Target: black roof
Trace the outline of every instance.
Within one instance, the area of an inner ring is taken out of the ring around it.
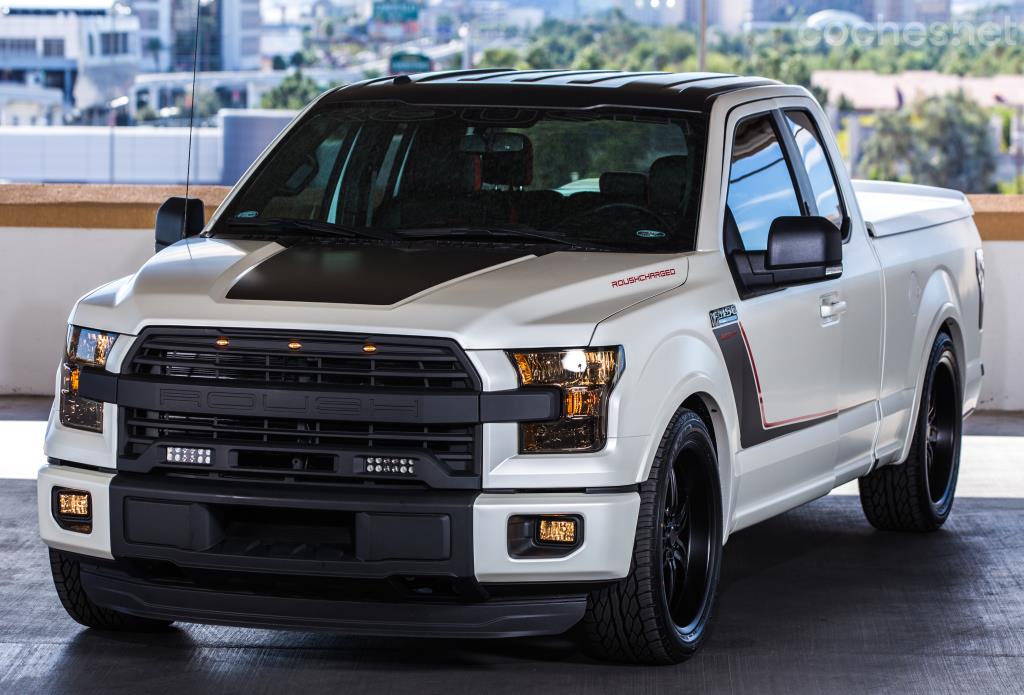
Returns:
[[[768,79],[716,73],[627,72],[607,70],[543,70],[477,69],[376,78],[339,88],[324,98],[325,103],[360,100],[392,100],[418,104],[460,104],[554,108],[582,108],[602,105],[644,107],[707,112],[716,97],[736,90],[779,83]]]

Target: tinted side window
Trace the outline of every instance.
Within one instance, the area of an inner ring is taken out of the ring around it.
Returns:
[[[779,216],[798,216],[802,213],[792,175],[784,155],[783,148],[775,131],[770,113],[743,120],[737,127],[734,138],[727,196],[727,204],[731,211],[746,251],[766,251],[768,233],[772,221]]]
[[[844,215],[832,170],[820,136],[809,114],[804,111],[794,110],[785,112],[787,122],[801,155],[808,176],[818,213],[840,226]]]

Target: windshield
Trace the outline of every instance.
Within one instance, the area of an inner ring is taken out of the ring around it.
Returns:
[[[642,252],[693,250],[703,156],[703,122],[694,114],[613,109],[559,110],[351,103],[326,107],[309,115],[288,134],[253,174],[220,218],[213,233],[326,234],[335,227],[349,236],[408,238],[478,237],[498,243],[508,236],[519,241]]]

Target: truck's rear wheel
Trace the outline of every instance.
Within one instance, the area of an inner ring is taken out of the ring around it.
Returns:
[[[944,332],[935,338],[927,366],[918,417],[908,458],[903,464],[883,467],[860,479],[859,488],[862,507],[869,522],[878,529],[924,532],[937,530],[946,521],[952,508],[958,476],[962,429],[962,393],[959,368],[952,339]]]
[[[674,417],[661,442],[648,480],[640,488],[641,503],[630,574],[619,584],[591,593],[584,624],[590,649],[600,658],[638,663],[675,664],[693,655],[705,641],[717,592],[722,548],[722,504],[715,447],[707,427],[696,413],[681,409]]]
[[[120,631],[150,632],[167,628],[171,623],[167,621],[156,620],[138,617],[100,606],[92,602],[86,593],[80,579],[80,562],[75,557],[50,548],[49,554],[52,577],[61,603],[71,618],[84,626],[103,630]]]

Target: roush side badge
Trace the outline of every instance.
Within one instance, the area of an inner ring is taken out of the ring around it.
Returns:
[[[729,305],[727,306],[715,309],[709,312],[710,321],[713,329],[726,325],[738,322],[738,313],[735,305]]]

